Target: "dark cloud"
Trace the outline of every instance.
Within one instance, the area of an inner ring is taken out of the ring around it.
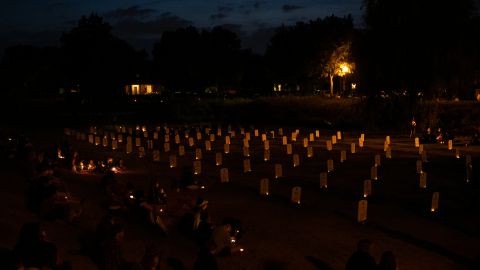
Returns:
[[[142,21],[134,18],[132,19],[127,19],[120,21],[114,25],[114,30],[118,33],[123,36],[136,37],[160,37],[163,32],[166,31],[176,30],[176,29],[193,25],[193,22],[182,18],[173,14],[167,12],[162,14],[154,20]]]
[[[264,1],[256,0],[255,2],[254,0],[253,6],[255,9],[259,9],[260,7],[266,3],[266,1]]]
[[[233,11],[233,7],[229,6],[219,6],[217,9],[219,13],[229,13]]]
[[[144,18],[149,16],[152,15],[157,12],[157,10],[148,8],[142,8],[141,9],[139,5],[135,5],[125,9],[119,8],[105,13],[104,16],[108,18],[116,19],[123,20],[121,19],[132,18]]]
[[[305,8],[302,6],[290,5],[286,4],[281,7],[281,8],[283,12],[290,12],[295,10]]]
[[[216,13],[211,15],[210,15],[209,19],[213,21],[214,20],[220,20],[225,18],[226,17],[228,16],[224,13]]]

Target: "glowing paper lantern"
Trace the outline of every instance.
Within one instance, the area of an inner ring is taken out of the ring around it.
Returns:
[[[337,137],[334,135],[333,134],[331,138],[331,142],[334,146],[337,142]]]
[[[420,142],[418,137],[415,137],[415,146],[417,149],[420,145]]]
[[[177,159],[176,155],[170,155],[169,158],[169,162],[170,168],[175,168],[177,165]]]
[[[229,181],[229,179],[228,168],[222,168],[220,171],[220,175],[221,183],[228,183]]]
[[[300,161],[299,156],[298,154],[294,154],[293,157],[293,167],[296,167],[300,165]]]
[[[351,153],[354,154],[356,153],[356,144],[355,143],[351,143]]]
[[[466,155],[466,163],[467,165],[472,163],[472,160],[471,155]]]
[[[243,162],[243,168],[244,173],[251,172],[251,166],[250,161],[249,159],[245,159]]]
[[[95,136],[95,146],[101,145],[100,144],[100,137],[99,136]]]
[[[209,141],[205,141],[205,147],[206,151],[211,151],[212,149],[211,142]]]
[[[326,144],[327,151],[332,151],[332,147],[333,149],[332,144],[332,143],[329,139],[328,141],[327,139]]]
[[[432,194],[431,211],[432,212],[437,212],[439,207],[439,192],[435,192]]]
[[[179,134],[176,134],[174,138],[176,144],[180,144],[181,140],[180,142],[180,138]]]
[[[390,136],[386,136],[386,137],[385,141],[388,146],[389,144],[390,146],[391,142]]]
[[[148,138],[148,131],[146,130],[142,132],[144,133],[143,134],[144,138]]]
[[[249,148],[247,147],[243,147],[243,156],[245,157],[249,157],[250,155]]]
[[[331,172],[334,171],[334,164],[332,159],[328,159],[330,160],[327,160],[327,172]]]
[[[240,133],[241,135],[245,135],[245,129],[241,127],[240,129]]]
[[[260,195],[267,196],[269,195],[269,179],[265,178],[263,178],[262,180],[261,178],[260,185]]]
[[[259,136],[259,131],[260,130],[256,129],[254,131],[254,136],[257,137]],[[263,134],[262,133],[262,135],[263,135]]]
[[[145,148],[142,146],[141,146],[138,148],[139,158],[141,158],[145,157]]]
[[[251,137],[250,132],[247,132],[245,135],[245,140],[250,141]]]
[[[422,161],[424,162],[428,162],[427,156],[427,152],[425,149],[422,153]]]
[[[321,172],[320,175],[320,188],[324,188],[326,189],[328,185],[327,180],[327,176],[329,175],[325,172]]]
[[[424,145],[422,144],[420,144],[419,147],[418,152],[420,156],[423,152],[424,150]]]
[[[222,135],[222,131],[221,127],[218,127],[217,130],[217,136],[221,137]]]
[[[243,146],[247,148],[249,148],[249,141],[245,139],[243,141]]]
[[[225,144],[230,145],[231,143],[231,141],[230,136],[225,136]]]
[[[392,158],[391,147],[389,146],[388,145],[386,153],[386,157],[387,159],[391,159]]]
[[[304,138],[303,141],[303,147],[306,148],[308,147],[308,142],[309,144],[308,138]]]
[[[452,140],[448,140],[448,150],[452,150],[453,148],[453,141]]]
[[[315,138],[314,139],[314,135],[315,134],[311,133],[309,135],[309,141],[312,142],[313,142]]]
[[[229,144],[224,144],[224,153],[227,154],[229,153],[230,149]]]
[[[108,137],[107,136],[103,136],[103,140],[102,143],[103,147],[107,147],[108,145]]]
[[[220,152],[216,153],[215,160],[216,158],[216,165],[218,166],[222,165],[222,153],[218,153]]]
[[[279,178],[283,176],[283,174],[282,165],[280,164],[275,164],[275,178]]]
[[[178,152],[179,152],[179,156],[184,156],[185,154],[185,147],[183,145],[179,145]]]
[[[363,183],[363,197],[365,197],[365,198],[369,196],[371,196],[372,192],[372,184],[371,180],[365,180]]]
[[[364,141],[360,139],[359,140],[359,147],[362,148],[364,147]]]
[[[270,141],[266,140],[264,142],[264,148],[265,150],[269,150],[270,149],[269,145],[270,146],[269,142]]]
[[[199,148],[198,147],[195,151],[195,159],[197,160],[201,160],[202,158],[202,150]]]
[[[365,135],[363,132],[360,136],[360,140],[363,141],[365,141]]]
[[[288,155],[291,155],[292,153],[292,144],[287,144],[286,147],[286,151]]]
[[[147,140],[147,149],[153,149],[153,141],[151,140]]]
[[[188,142],[189,140],[189,146],[192,147],[194,146],[194,141],[193,137],[189,137]]]
[[[283,128],[279,128],[278,130],[279,136],[283,136],[284,135],[283,132]]]
[[[370,178],[374,180],[378,180],[377,169],[377,168],[378,167],[374,166],[370,168],[372,169],[371,170],[370,172],[371,176]]]
[[[141,145],[141,138],[136,138],[135,141],[135,145],[136,147],[140,147]]]
[[[336,137],[337,140],[342,140],[342,132],[341,131],[337,131],[337,137],[336,135],[337,139]]]
[[[266,149],[264,151],[264,161],[269,161],[270,159],[270,150]]]
[[[295,142],[297,137],[297,133],[296,132],[292,132],[291,135],[291,139],[294,143]]]
[[[169,152],[170,150],[170,143],[166,142],[164,144],[164,150],[165,152]]]
[[[367,218],[367,204],[368,206],[367,200],[363,199],[358,202],[357,215],[357,221],[358,223],[362,223],[366,222]]]
[[[423,172],[422,167],[422,160],[417,160],[416,163],[416,171],[417,173],[421,173]]]
[[[466,164],[466,182],[469,183],[472,178],[472,172],[473,168],[471,163],[467,163],[469,164]]]
[[[210,141],[213,142],[215,141],[215,135],[214,134],[210,134]]]
[[[127,136],[126,143],[126,152],[127,154],[132,153],[133,149],[132,141],[132,137],[131,136]]]
[[[346,151],[344,150],[342,150],[341,153],[340,162],[342,163],[347,159],[346,155]]]
[[[380,166],[381,164],[381,156],[378,154],[376,154],[375,157],[375,166]]]
[[[152,158],[154,162],[159,162],[160,160],[160,151],[158,150],[153,150],[152,154]]]
[[[196,137],[199,142],[202,138],[202,136],[201,132],[197,132]]]
[[[420,188],[421,188],[425,189],[427,186],[427,173],[425,172],[421,172],[420,175],[419,184]]]
[[[299,186],[292,188],[291,201],[293,203],[298,205],[301,204],[301,187],[297,187]]]
[[[196,160],[193,162],[194,168],[194,175],[198,175],[201,174],[201,168],[202,170],[201,162],[200,160]]]
[[[288,137],[284,136],[282,138],[282,145],[287,145],[288,141],[287,143],[287,138]]]
[[[308,146],[307,149],[307,157],[309,158],[313,157],[313,148],[312,146]]]
[[[262,133],[261,137],[262,141],[267,141],[267,135],[263,133]]]

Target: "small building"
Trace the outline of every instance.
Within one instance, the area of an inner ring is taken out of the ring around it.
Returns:
[[[161,94],[162,90],[161,86],[157,84],[127,84],[129,85],[125,85],[125,93],[128,95],[156,95]]]

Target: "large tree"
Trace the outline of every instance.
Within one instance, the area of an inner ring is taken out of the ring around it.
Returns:
[[[474,6],[471,0],[445,1],[425,0],[421,1],[413,0],[365,0],[366,13],[365,18],[367,29],[363,53],[368,56],[362,66],[368,88],[378,90],[406,90],[413,95],[420,91],[429,96],[435,96],[446,90],[451,95],[456,95],[466,91],[471,87],[469,82],[473,71],[473,65],[471,57],[473,48],[470,41],[471,33],[469,32]]]
[[[326,76],[332,83],[333,76],[338,75],[337,69],[341,61],[350,61],[351,57],[350,52],[350,43],[355,31],[353,25],[353,20],[351,16],[342,18],[331,16],[325,18],[307,22],[300,22],[292,26],[284,26],[280,27],[272,38],[266,52],[266,59],[274,75],[275,82],[293,85],[301,85],[304,89],[309,87],[314,83],[321,83],[319,79]]]
[[[68,32],[63,34],[61,38],[65,61],[64,65],[68,72],[68,78],[73,87],[78,87],[82,93],[89,95],[102,96],[107,96],[121,93],[122,86],[127,83],[131,83],[137,75],[142,72],[146,63],[146,54],[143,52],[137,52],[127,43],[112,34],[112,28],[108,23],[104,22],[103,18],[95,14],[91,14],[90,16],[81,18],[76,26]]]

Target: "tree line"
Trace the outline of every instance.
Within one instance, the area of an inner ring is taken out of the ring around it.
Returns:
[[[147,52],[136,50],[127,43],[114,35],[111,26],[96,14],[82,17],[71,30],[62,34],[60,46],[43,48],[20,45],[7,48],[0,63],[0,77],[4,91],[10,96],[50,96],[74,89],[87,96],[109,96],[123,94],[123,85],[137,83],[150,83],[163,85],[164,94],[231,95],[251,97],[259,95],[288,94],[304,95],[315,94],[322,90],[331,94],[352,94],[373,96],[387,93],[411,96],[472,98],[474,88],[480,88],[480,18],[472,0],[441,1],[427,0],[365,0],[363,4],[364,10],[364,25],[356,27],[351,16],[342,17],[332,16],[278,27],[263,56],[242,48],[240,39],[235,33],[224,28],[200,29],[192,26],[163,33],[154,47],[149,58]]]

